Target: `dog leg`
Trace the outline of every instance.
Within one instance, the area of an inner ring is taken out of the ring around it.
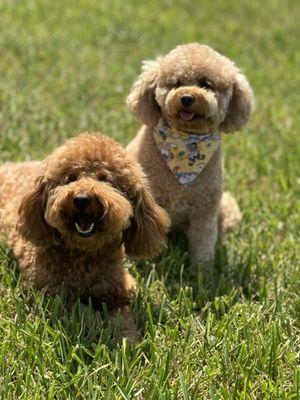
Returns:
[[[132,310],[129,306],[124,306],[116,310],[110,311],[110,319],[116,327],[116,337],[117,341],[121,343],[123,338],[131,342],[139,342],[141,338],[141,334],[138,330],[134,320],[134,314]]]
[[[226,191],[222,195],[219,209],[218,224],[219,235],[222,236],[231,231],[239,224],[242,218],[242,215],[237,202],[230,192]]]
[[[207,268],[209,264],[213,262],[215,253],[215,246],[217,241],[218,231],[218,215],[214,215],[206,218],[196,218],[191,221],[187,234],[190,250],[191,255],[193,262],[201,264],[202,267]]]

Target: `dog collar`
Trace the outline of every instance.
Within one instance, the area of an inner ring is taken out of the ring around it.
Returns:
[[[164,121],[160,120],[157,126],[153,130],[154,139],[159,150],[168,167],[177,179],[182,185],[186,185],[190,184],[196,180],[220,145],[221,138],[219,133],[215,132],[207,134],[188,133],[179,131],[176,131]]]

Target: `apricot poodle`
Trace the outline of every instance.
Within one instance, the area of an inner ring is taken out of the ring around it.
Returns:
[[[183,230],[187,236],[193,261],[207,265],[213,260],[218,231],[218,216],[220,232],[225,232],[234,227],[241,217],[237,202],[228,192],[222,195],[221,132],[235,132],[247,123],[253,108],[253,93],[247,80],[232,61],[205,45],[193,43],[179,46],[165,56],[149,62],[145,62],[140,75],[127,99],[127,104],[130,110],[143,125],[138,134],[128,146],[128,150],[142,166],[149,179],[152,190],[158,203],[167,210],[171,218],[173,228]]]
[[[31,285],[52,295],[63,293],[69,305],[79,297],[83,300],[90,298],[93,302],[106,304],[113,316],[119,308],[124,317],[121,336],[135,336],[136,330],[129,307],[136,282],[122,264],[126,253],[133,257],[151,257],[159,252],[164,246],[169,220],[166,212],[155,203],[149,190],[147,180],[137,162],[131,159],[123,148],[111,138],[98,134],[82,134],[77,137],[70,139],[42,162],[6,163],[0,167],[0,218],[2,235],[7,235],[9,244],[18,262],[24,286]]]

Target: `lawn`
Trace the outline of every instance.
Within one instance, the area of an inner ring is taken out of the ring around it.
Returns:
[[[236,61],[251,82],[256,96],[256,111],[250,123],[242,132],[224,136],[225,186],[235,194],[243,212],[243,223],[228,239],[225,247],[219,246],[215,266],[206,277],[188,265],[184,240],[180,238],[155,260],[131,265],[131,270],[139,284],[134,304],[138,325],[143,335],[141,343],[133,346],[125,342],[119,346],[111,339],[111,326],[104,324],[100,338],[95,334],[101,321],[90,308],[89,320],[84,319],[80,304],[71,314],[66,312],[60,298],[46,299],[34,292],[30,302],[19,286],[17,270],[4,241],[0,249],[0,399],[14,399],[107,399],[300,399],[300,253],[299,238],[300,216],[299,166],[300,84],[300,3],[296,0],[237,1],[233,0],[154,0],[150,2],[113,0],[50,0],[0,0],[0,161],[42,158],[69,137],[83,131],[101,131],[127,144],[139,127],[126,110],[125,99],[139,70],[141,61],[166,52],[179,43],[198,41],[208,44]]]

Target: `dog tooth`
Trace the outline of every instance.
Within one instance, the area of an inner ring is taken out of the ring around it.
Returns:
[[[75,221],[75,226],[78,232],[84,234],[89,233],[93,230],[94,226],[94,223],[91,223],[89,228],[85,230],[81,228],[79,224],[76,222]]]

